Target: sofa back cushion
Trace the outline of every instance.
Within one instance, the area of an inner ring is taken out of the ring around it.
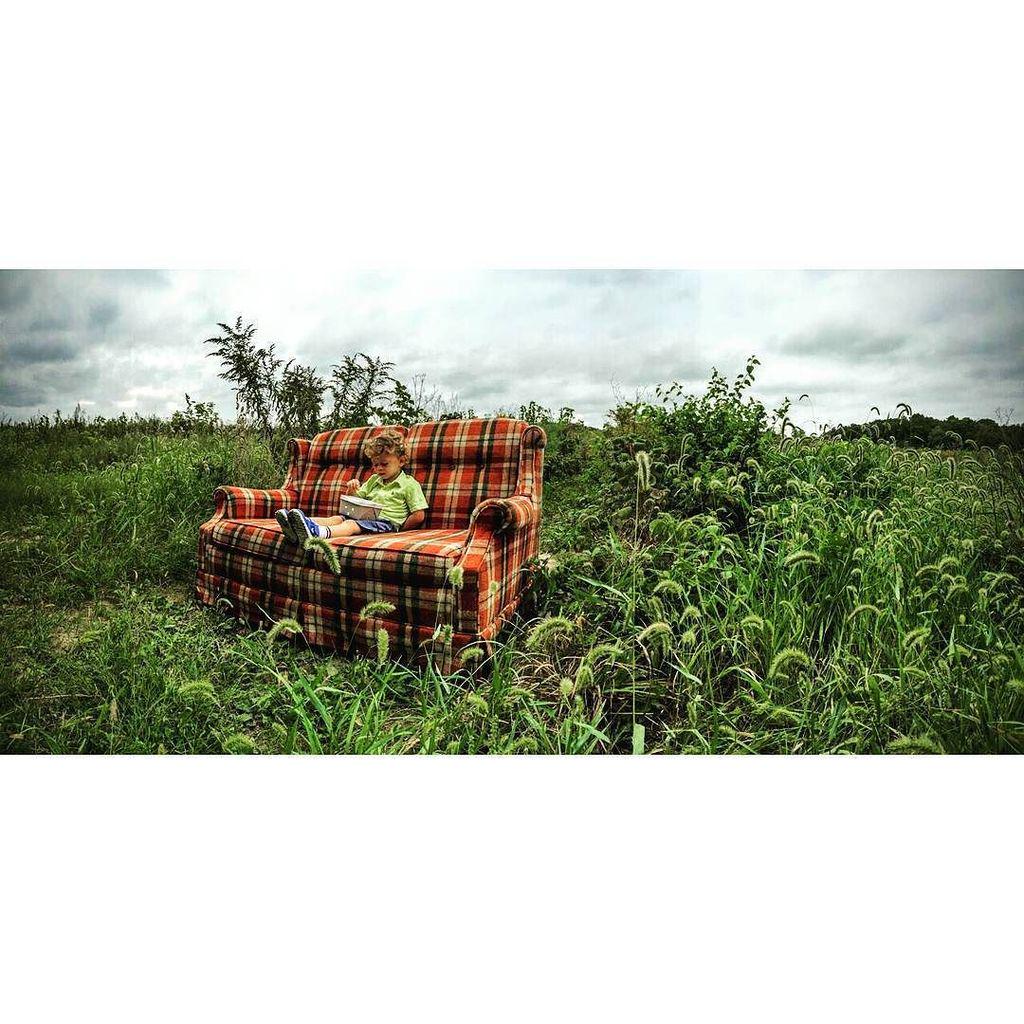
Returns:
[[[377,425],[328,431],[317,435],[311,441],[299,474],[297,506],[310,515],[321,516],[336,515],[340,508],[340,499],[346,494],[344,482],[354,477],[364,481],[370,476],[369,463],[362,451],[364,442],[370,437],[387,429],[395,430],[405,436],[408,430],[401,426],[388,427]]]
[[[534,479],[535,455],[531,450],[521,468],[524,432],[537,430],[521,420],[505,417],[482,419],[448,420],[418,424],[408,428],[376,426],[345,429],[321,433],[312,439],[295,474],[298,481],[297,505],[312,516],[337,515],[347,480],[354,476],[363,481],[370,477],[369,461],[361,454],[364,440],[388,428],[403,434],[409,456],[405,471],[419,482],[430,505],[422,529],[466,529],[474,507],[487,498],[512,496],[520,485],[540,501],[539,468]]]
[[[489,497],[508,497],[515,493],[519,477],[523,434],[529,426],[523,421],[505,417],[499,418],[451,420],[418,424],[410,427],[405,441],[410,456],[405,470],[419,482],[430,505],[424,525],[426,529],[453,529],[466,527],[474,507]]]

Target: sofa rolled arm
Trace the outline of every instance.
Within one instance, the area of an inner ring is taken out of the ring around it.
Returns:
[[[489,498],[478,504],[472,512],[469,525],[470,541],[481,528],[494,534],[508,530],[517,530],[539,519],[537,507],[532,498],[525,495],[515,495],[507,498]]]
[[[531,425],[524,431],[522,444],[525,448],[544,449],[547,444],[547,436],[546,432],[542,427],[535,425]]]
[[[288,441],[287,448],[289,455],[289,462],[283,488],[290,489],[297,489],[304,473],[311,446],[311,440],[300,438],[293,438]]]
[[[287,488],[271,489],[259,489],[228,486],[220,486],[213,492],[216,505],[215,518],[271,518],[277,508],[291,508],[296,502],[297,496],[295,491]]]

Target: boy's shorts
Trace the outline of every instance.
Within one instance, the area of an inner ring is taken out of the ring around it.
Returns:
[[[342,518],[356,522],[363,533],[381,533],[398,532],[399,529],[397,525],[391,521],[386,519],[362,520],[357,519],[340,512]]]

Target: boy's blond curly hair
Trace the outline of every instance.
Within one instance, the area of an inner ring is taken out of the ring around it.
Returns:
[[[393,454],[400,458],[408,455],[403,436],[397,430],[387,429],[369,438],[363,444],[363,454],[371,459],[376,455]]]

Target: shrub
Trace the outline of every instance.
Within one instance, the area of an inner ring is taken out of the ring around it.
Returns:
[[[715,368],[705,391],[698,395],[684,395],[681,383],[656,388],[657,402],[640,401],[618,405],[612,412],[612,421],[607,430],[612,486],[605,489],[607,512],[621,520],[634,511],[627,501],[633,495],[637,481],[637,453],[648,452],[653,472],[650,491],[642,504],[641,515],[645,519],[661,509],[683,517],[705,512],[716,512],[731,529],[743,529],[748,522],[756,473],[751,466],[759,466],[767,454],[766,443],[780,424],[784,432],[789,404],[788,398],[770,419],[763,404],[745,393],[754,382],[754,369],[759,362],[753,355],[731,387]]]

